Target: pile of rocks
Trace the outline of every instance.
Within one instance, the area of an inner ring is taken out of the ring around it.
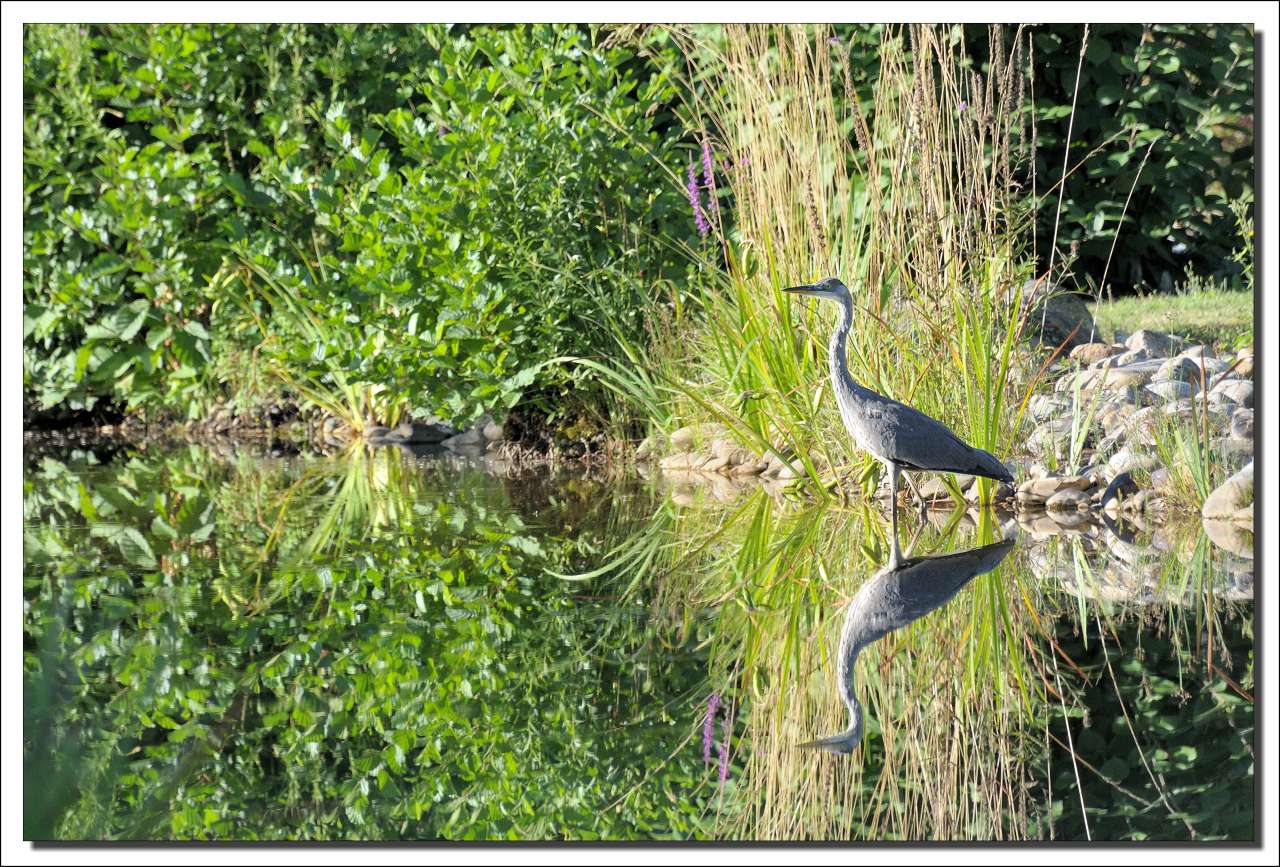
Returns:
[[[659,467],[665,471],[713,473],[731,477],[755,477],[789,482],[799,477],[800,471],[793,454],[774,452],[761,456],[736,444],[725,426],[715,422],[679,428],[670,435],[667,446],[674,451],[659,460]],[[658,444],[654,439],[643,441],[636,454],[637,460],[645,461],[654,458]]]

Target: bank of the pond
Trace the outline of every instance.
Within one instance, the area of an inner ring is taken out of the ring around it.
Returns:
[[[177,443],[207,444],[213,452],[248,451],[253,454],[275,456],[300,453],[335,454],[358,446],[399,448],[415,456],[458,455],[470,457],[501,456],[503,460],[524,463],[574,462],[622,464],[631,447],[617,433],[590,422],[580,410],[564,409],[560,421],[552,423],[547,414],[518,405],[500,422],[487,412],[469,424],[455,426],[434,415],[408,418],[388,426],[371,419],[358,428],[347,419],[287,400],[257,405],[241,411],[231,400],[218,402],[199,420],[114,413],[96,417],[85,415],[59,417],[37,414],[24,418],[24,441],[45,446],[89,446],[107,441],[164,446]]]
[[[1195,344],[1177,335],[1141,330],[1130,335],[1116,333],[1114,341],[1082,341],[1047,364],[1034,392],[1025,402],[1025,420],[1030,431],[1006,463],[1016,483],[996,485],[964,474],[918,474],[916,483],[903,486],[899,497],[922,507],[975,507],[984,502],[1010,510],[1028,530],[1068,532],[1101,516],[1161,524],[1170,515],[1202,514],[1211,539],[1233,552],[1252,551],[1253,509],[1253,350]],[[643,472],[663,474],[674,483],[679,497],[689,501],[693,487],[703,486],[722,501],[758,486],[775,496],[791,490],[799,495],[889,499],[887,479],[869,488],[867,463],[835,467],[823,449],[802,454],[782,440],[764,449],[748,447],[724,422],[712,421],[683,426],[641,442],[636,454]]]

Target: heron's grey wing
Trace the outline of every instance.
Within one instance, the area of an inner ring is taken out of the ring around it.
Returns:
[[[967,445],[945,425],[911,406],[886,398],[882,398],[871,414],[885,448],[884,454],[899,463],[914,469],[974,474],[1010,481],[1009,473],[1002,463],[990,453]]]

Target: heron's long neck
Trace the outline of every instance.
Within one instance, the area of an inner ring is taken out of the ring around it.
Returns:
[[[861,720],[861,707],[857,698],[855,682],[856,660],[861,651],[881,635],[875,634],[867,634],[863,617],[860,612],[859,599],[855,599],[850,605],[842,631],[838,654],[838,666],[837,675],[840,697],[849,710],[851,717],[851,728]]]
[[[846,350],[847,338],[852,325],[853,313],[851,299],[846,296],[838,299],[841,307],[841,312],[839,322],[830,339],[829,346],[829,356],[830,374],[834,382],[839,382],[846,378],[856,391],[862,387],[848,373]]]

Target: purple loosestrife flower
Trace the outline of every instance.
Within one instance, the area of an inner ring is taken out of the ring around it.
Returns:
[[[703,755],[705,764],[709,764],[711,760],[711,749],[713,741],[715,716],[720,703],[720,697],[714,693],[709,696],[703,730]]]
[[[704,139],[702,150],[702,156],[704,172],[704,186],[708,191],[709,210],[713,213],[717,210],[717,202],[714,189],[714,161],[709,141]]]
[[[702,209],[698,184],[695,172],[695,167],[691,164],[688,170],[687,192],[694,216],[695,224],[700,235],[705,237],[709,232],[711,227]]]
[[[727,779],[728,772],[729,748],[732,724],[730,719],[727,715],[722,721],[722,727],[723,737],[722,741],[718,746],[719,757],[718,784],[723,787]]]

